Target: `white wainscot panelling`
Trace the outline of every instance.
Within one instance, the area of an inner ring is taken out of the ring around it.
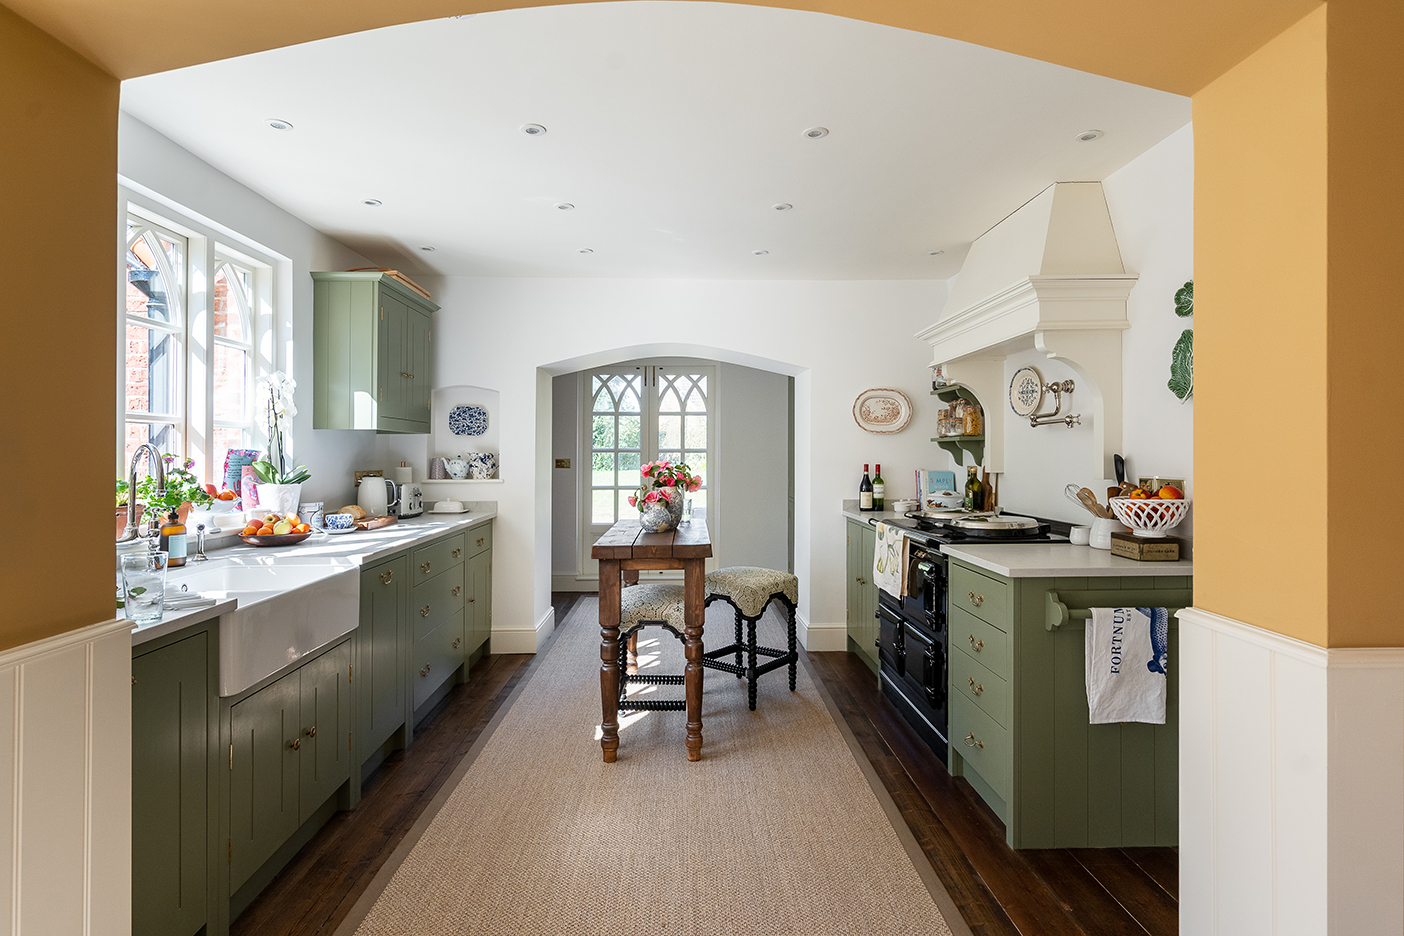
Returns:
[[[1395,649],[1327,650],[1195,608],[1180,614],[1180,819],[1180,933],[1198,936],[1309,936],[1404,932],[1404,651]]]
[[[0,936],[28,936],[32,934],[125,934],[130,932],[131,711],[130,702],[131,644],[128,622],[113,620],[0,653],[0,902]]]

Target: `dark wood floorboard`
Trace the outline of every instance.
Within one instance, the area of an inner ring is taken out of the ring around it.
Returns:
[[[854,653],[813,653],[807,655],[973,933],[1017,933],[1023,936],[1147,936],[1170,936],[1178,931],[1178,854],[1171,848],[1052,850],[1014,850],[1005,845],[1003,825],[963,778],[953,778],[878,689],[876,677]]]

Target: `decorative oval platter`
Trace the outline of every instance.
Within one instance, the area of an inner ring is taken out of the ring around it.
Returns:
[[[1019,417],[1026,418],[1037,412],[1043,397],[1043,384],[1039,372],[1030,366],[1019,368],[1012,377],[1009,389],[1009,401],[1012,411]]]
[[[452,434],[458,436],[480,436],[486,433],[488,426],[488,414],[486,408],[475,405],[458,405],[451,408],[448,418],[449,429]]]
[[[885,434],[899,432],[909,423],[912,415],[912,406],[909,399],[901,391],[889,388],[873,388],[865,391],[858,396],[853,407],[853,416],[858,425],[868,432]]]

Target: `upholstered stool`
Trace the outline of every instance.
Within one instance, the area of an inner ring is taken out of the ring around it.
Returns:
[[[795,616],[798,597],[798,578],[790,573],[755,567],[729,567],[709,573],[705,578],[706,606],[719,599],[726,602],[735,609],[735,642],[731,645],[704,653],[703,666],[734,673],[738,678],[747,678],[749,709],[756,710],[758,676],[788,664],[790,690],[795,691],[798,659]],[[757,646],[756,628],[759,619],[773,600],[781,603],[787,610],[788,650]],[[734,664],[720,658],[734,653]],[[771,658],[757,666],[757,655]],[[742,621],[747,623],[747,635],[743,642]],[[742,661],[743,651],[748,655],[744,666]]]
[[[621,603],[619,657],[619,711],[685,711],[685,700],[648,700],[627,698],[629,684],[684,685],[684,675],[644,674],[629,670],[629,657],[636,651],[638,634],[645,626],[660,626],[685,645],[684,588],[681,584],[652,583],[634,585],[621,589]]]

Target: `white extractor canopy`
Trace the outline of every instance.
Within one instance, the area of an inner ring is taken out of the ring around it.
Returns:
[[[1120,449],[1122,426],[1122,331],[1127,328],[1126,299],[1137,278],[1124,269],[1100,182],[1067,182],[1053,184],[974,242],[953,287],[943,318],[917,336],[933,345],[933,365],[946,363],[948,376],[969,386],[983,403],[986,419],[986,470],[1002,472],[1007,389],[1004,384],[1004,360],[1009,354],[1033,348],[1067,363],[1079,377],[1071,403],[1090,423],[1094,437],[1095,471],[1102,477],[1111,477],[1111,455]]]

